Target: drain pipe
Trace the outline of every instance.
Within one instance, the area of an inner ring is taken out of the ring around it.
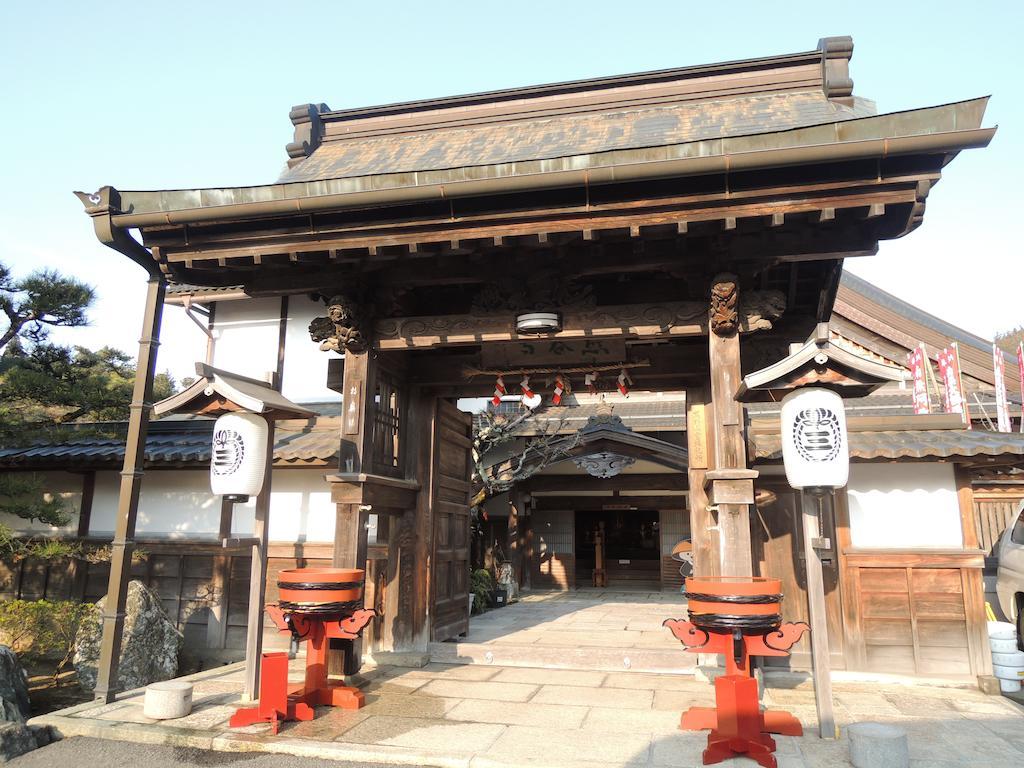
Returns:
[[[103,244],[124,255],[148,271],[146,299],[121,477],[115,531],[112,543],[110,575],[102,618],[102,637],[95,698],[110,704],[118,691],[118,671],[124,625],[127,594],[143,473],[146,440],[153,398],[153,383],[166,286],[166,280],[155,257],[127,232],[113,225],[112,216],[119,212],[120,196],[109,186],[91,194],[76,192],[92,220],[97,237]]]

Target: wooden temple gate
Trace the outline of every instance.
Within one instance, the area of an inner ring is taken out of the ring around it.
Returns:
[[[781,359],[830,315],[844,258],[875,253],[880,240],[902,236],[921,224],[926,198],[944,166],[962,149],[987,144],[993,132],[979,128],[985,100],[880,117],[856,111],[847,69],[853,43],[847,38],[829,38],[808,54],[484,94],[375,109],[331,112],[322,104],[293,108],[289,169],[277,184],[253,188],[79,193],[101,241],[144,266],[152,276],[129,448],[146,434],[148,395],[165,280],[208,286],[240,286],[250,296],[317,294],[329,309],[309,330],[326,354],[340,355],[331,373],[344,397],[340,467],[328,478],[338,510],[333,559],[336,565],[365,567],[369,558],[383,614],[370,638],[376,652],[414,650],[466,630],[469,420],[453,406],[457,397],[490,396],[496,384],[491,352],[541,340],[564,353],[552,371],[602,366],[609,390],[619,367],[627,370],[635,390],[687,392],[689,513],[699,574],[750,575],[754,471],[747,468],[744,411],[735,396],[742,374]],[[692,110],[695,104],[717,119],[755,125],[751,133],[672,133],[635,139],[616,122],[653,107]],[[130,553],[141,472],[139,451],[127,451],[111,592],[123,606],[122,559]],[[610,128],[588,146],[530,150],[556,140],[536,115],[585,124],[596,108]],[[445,158],[419,170],[381,152],[396,142],[411,155]],[[843,119],[791,121],[810,106]],[[367,519],[378,515],[380,545],[368,552]],[[779,107],[754,112],[743,98],[765,98],[778,99]],[[550,327],[529,328],[523,315],[553,315]],[[473,142],[456,141],[452,130],[476,131]]]

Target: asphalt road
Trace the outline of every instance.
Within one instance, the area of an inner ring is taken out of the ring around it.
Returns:
[[[57,768],[75,766],[87,766],[91,768],[105,768],[109,766],[135,766],[139,768],[181,768],[185,766],[239,768],[358,768],[371,768],[371,764],[328,760],[261,753],[233,753],[105,740],[80,737],[73,737],[56,742],[10,761],[8,765],[14,768]]]

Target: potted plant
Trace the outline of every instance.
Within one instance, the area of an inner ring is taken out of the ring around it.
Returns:
[[[491,604],[491,595],[495,586],[494,580],[489,571],[485,569],[478,569],[472,572],[470,582],[471,606],[471,610],[476,613],[483,613]]]

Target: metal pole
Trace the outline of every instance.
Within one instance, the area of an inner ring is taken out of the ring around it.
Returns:
[[[830,667],[830,653],[827,624],[822,563],[819,554],[820,549],[830,549],[832,543],[822,538],[820,525],[822,496],[805,490],[801,494],[802,523],[807,595],[811,630],[810,638],[811,642],[812,670],[820,737],[824,739],[837,739],[838,735],[834,712]]]
[[[275,421],[268,418],[268,436],[264,482],[255,504],[254,527],[253,534],[256,541],[252,544],[248,609],[245,666],[245,683],[244,696],[247,701],[254,701],[258,696],[260,677],[260,658],[262,653],[264,604],[266,596],[266,584],[269,510],[271,498],[275,435]]]
[[[151,274],[147,284],[147,295],[132,398],[118,504],[118,514],[112,546],[110,572],[104,610],[102,616],[102,639],[95,697],[109,704],[113,701],[117,692],[118,665],[121,650],[127,592],[142,479],[146,439],[152,403],[152,393],[165,291],[165,280],[158,274]]]

